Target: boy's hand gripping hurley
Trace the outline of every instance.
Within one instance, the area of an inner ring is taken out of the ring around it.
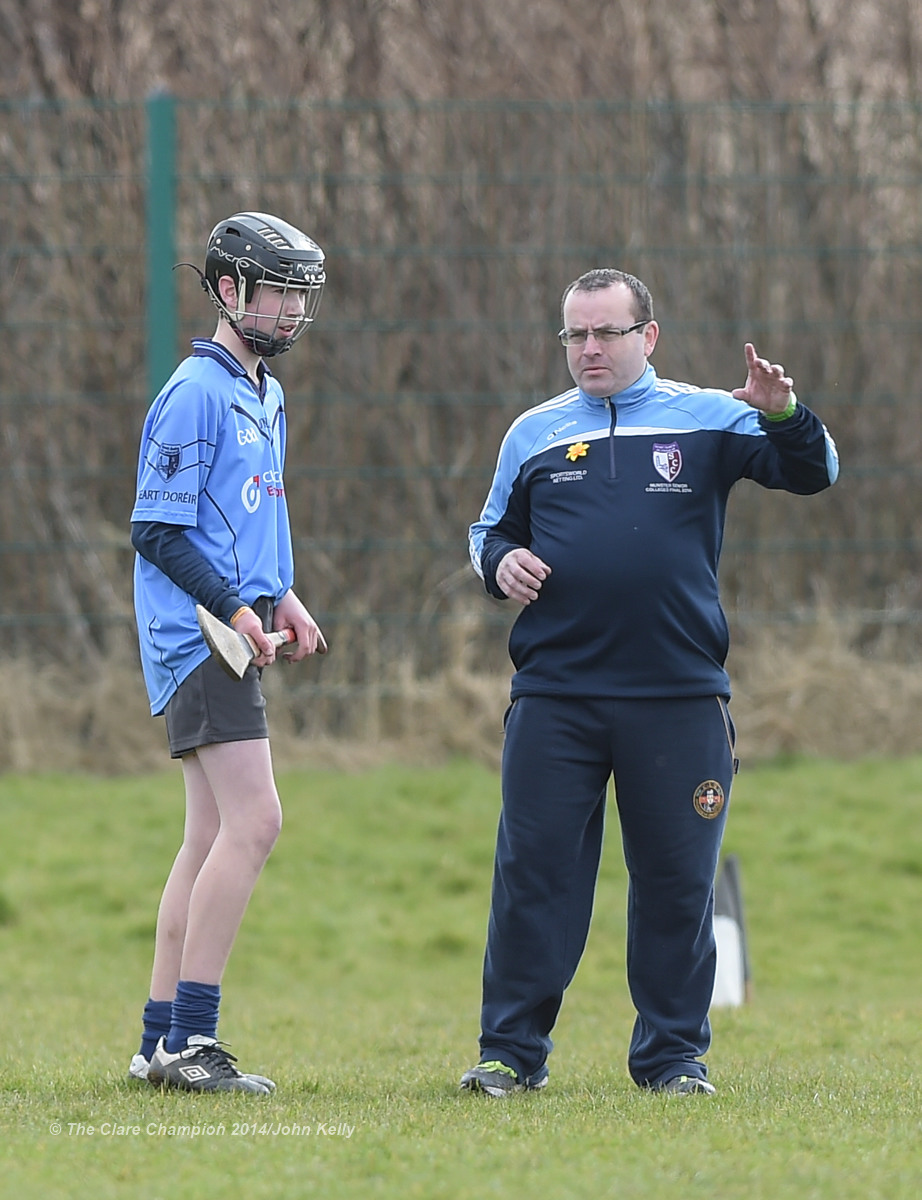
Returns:
[[[260,654],[256,643],[247,635],[239,633],[216,617],[201,605],[196,605],[196,613],[199,627],[212,655],[225,672],[233,679],[241,681],[251,661]],[[271,632],[267,636],[278,647],[294,643],[296,639],[292,629]],[[321,636],[318,646],[318,653],[325,653],[327,648]]]

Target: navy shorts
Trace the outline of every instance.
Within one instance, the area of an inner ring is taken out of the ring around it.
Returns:
[[[259,670],[250,666],[240,682],[232,678],[210,657],[190,674],[174,694],[164,710],[171,758],[179,758],[201,746],[218,743],[268,738],[268,726]]]
[[[188,676],[171,698],[164,711],[171,758],[180,758],[199,747],[211,744],[268,738],[268,729],[265,700],[260,685],[261,671],[252,666],[247,669],[242,680],[232,679],[212,658],[208,658]],[[260,616],[264,629],[271,629],[273,602],[262,597],[252,605]]]

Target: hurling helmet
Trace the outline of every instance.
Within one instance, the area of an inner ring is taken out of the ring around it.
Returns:
[[[324,253],[313,240],[280,218],[259,212],[241,212],[219,222],[212,231],[207,243],[202,284],[219,310],[245,344],[259,356],[266,358],[285,352],[311,325],[319,307],[325,282]],[[275,304],[278,314],[273,324],[246,309],[252,302],[260,284],[282,290],[282,304]],[[219,279],[226,274],[236,284],[237,306],[233,310],[222,300],[218,286]],[[303,311],[293,314],[284,301],[293,293],[303,293]]]

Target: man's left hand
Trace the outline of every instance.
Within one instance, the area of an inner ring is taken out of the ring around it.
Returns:
[[[767,414],[772,415],[784,412],[790,403],[793,390],[793,379],[785,374],[784,366],[777,364],[771,364],[766,360],[758,356],[752,343],[746,343],[744,347],[748,374],[745,386],[731,391],[734,397]]]

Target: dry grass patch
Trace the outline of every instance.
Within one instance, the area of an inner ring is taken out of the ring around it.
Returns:
[[[921,751],[922,671],[916,656],[900,659],[900,647],[879,638],[871,649],[861,647],[862,628],[847,618],[822,612],[797,625],[748,630],[736,637],[730,665],[734,688],[733,713],[738,729],[740,753],[750,763],[787,754],[849,759],[867,755],[908,755]],[[342,703],[342,682],[304,683],[297,669],[266,673],[266,688],[277,765],[365,769],[387,761],[434,766],[452,757],[470,757],[495,769],[499,762],[510,672],[505,660],[498,672],[480,672],[471,661],[476,622],[460,624],[441,671],[422,676],[407,659],[382,666],[379,678],[351,686],[349,703]],[[0,660],[0,771],[85,770],[109,775],[162,768],[167,757],[163,725],[149,716],[137,659],[125,651],[83,673],[62,664],[40,664],[23,657]]]
[[[922,672],[917,656],[899,659],[900,647],[882,636],[871,651],[856,650],[863,632],[858,622],[821,612],[813,621],[781,630],[777,626],[754,633],[732,654],[730,666],[734,689],[733,713],[738,726],[741,750],[751,759],[766,760],[782,755],[809,755],[845,759],[867,755],[902,756],[916,753],[922,746],[919,715],[922,710]]]

